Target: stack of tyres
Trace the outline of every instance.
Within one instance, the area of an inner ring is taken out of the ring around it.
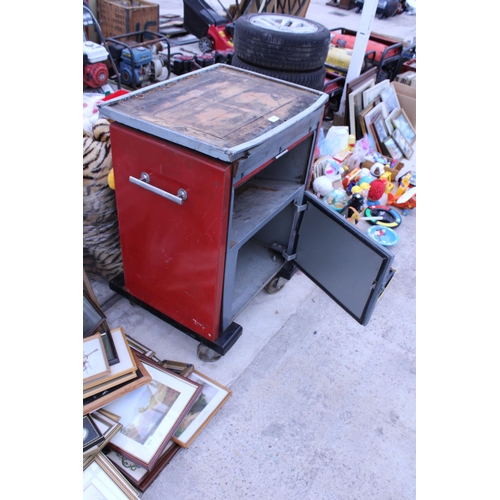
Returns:
[[[325,62],[330,45],[331,33],[326,27],[314,21],[291,15],[274,13],[257,13],[241,16],[235,21],[233,41],[234,45],[234,53],[231,65],[317,90],[323,90],[326,76]]]

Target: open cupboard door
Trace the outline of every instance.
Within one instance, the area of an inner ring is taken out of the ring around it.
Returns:
[[[339,305],[362,325],[368,324],[378,299],[392,278],[394,271],[391,267],[394,255],[379,244],[372,240],[343,217],[324,206],[307,193],[304,199],[305,207],[298,229],[295,256],[295,264]]]

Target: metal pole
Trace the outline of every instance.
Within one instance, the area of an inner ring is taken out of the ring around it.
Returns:
[[[378,0],[365,0],[361,14],[360,24],[357,33],[349,66],[346,77],[346,83],[344,87],[338,112],[338,115],[344,116],[345,112],[345,106],[347,83],[358,77],[360,74],[370,35],[372,23],[375,16],[378,3]]]

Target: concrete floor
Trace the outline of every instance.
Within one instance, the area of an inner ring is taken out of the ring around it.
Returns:
[[[378,304],[369,324],[365,327],[358,324],[300,271],[276,294],[260,293],[234,320],[243,327],[243,335],[225,356],[213,363],[202,362],[196,355],[198,342],[122,298],[105,311],[111,328],[122,326],[125,332],[153,349],[158,357],[194,364],[196,370],[232,389],[233,395],[188,449],[182,449],[143,495],[144,500],[175,498],[182,500],[234,500],[247,497],[280,500],[410,500],[416,497],[416,416],[415,412],[416,362],[416,209],[409,212],[398,229],[400,241],[394,248],[396,276]],[[330,28],[340,27],[356,28],[360,15],[312,0],[307,17],[321,22]],[[411,40],[415,35],[416,17],[404,14],[387,20],[375,19],[372,31]],[[101,304],[114,295],[104,284],[92,281]],[[176,13],[174,1],[159,2],[162,13]],[[416,153],[405,169],[416,170]],[[365,231],[368,226],[362,221],[358,228]]]

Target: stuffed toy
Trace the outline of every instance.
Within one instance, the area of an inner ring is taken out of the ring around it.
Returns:
[[[104,281],[108,281],[120,273],[123,269],[118,227],[118,223],[114,191],[109,187],[108,178],[112,170],[112,160],[110,140],[109,122],[105,119],[97,119],[92,127],[92,131],[90,135],[84,129],[83,138],[83,246],[84,268],[88,275]]]

